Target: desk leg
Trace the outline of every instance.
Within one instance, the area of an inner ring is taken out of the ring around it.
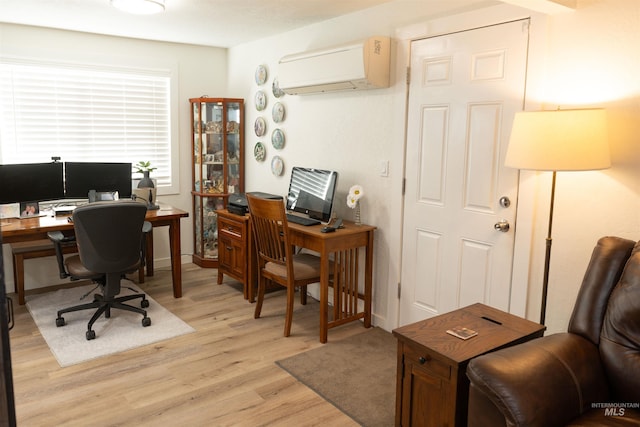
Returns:
[[[24,259],[22,254],[13,254],[13,262],[14,282],[18,298],[19,305],[25,305],[25,299],[24,280],[25,282],[24,273]]]
[[[320,343],[327,343],[328,333],[328,298],[329,276],[329,258],[328,253],[321,253],[320,300]]]
[[[150,277],[154,275],[154,257],[153,234],[153,228],[146,234],[145,238],[146,242],[145,257],[146,275]]]
[[[180,248],[181,244],[180,240],[180,226],[179,219],[170,222],[169,228],[169,235],[171,256],[172,278],[173,284],[174,298],[182,298],[181,266],[181,254]]]
[[[365,271],[365,288],[364,311],[364,326],[367,328],[371,327],[372,307],[372,277],[373,259],[374,237],[374,233],[372,229],[368,234],[366,250]]]

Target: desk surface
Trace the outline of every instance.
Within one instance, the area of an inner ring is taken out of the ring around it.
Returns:
[[[2,233],[2,243],[10,243],[19,241],[43,239],[47,238],[46,233],[52,231],[73,230],[73,223],[68,221],[68,215],[49,215],[25,219],[13,218],[0,220],[0,229]],[[146,220],[155,223],[161,223],[165,221],[188,216],[187,212],[168,205],[161,205],[160,209],[147,211]]]
[[[322,254],[326,254],[351,248],[364,247],[368,246],[373,240],[373,232],[377,227],[363,224],[359,226],[350,221],[343,221],[344,228],[339,229],[334,232],[326,233],[321,232],[323,225],[306,226],[293,223],[288,223],[291,244],[318,252]]]
[[[353,235],[358,234],[364,231],[376,230],[376,226],[367,225],[365,224],[357,225],[353,222],[348,220],[343,220],[343,228],[337,229],[335,232],[323,233],[321,231],[325,224],[319,224],[308,226],[303,225],[291,222],[288,222],[289,229],[310,234],[317,234],[317,237],[324,239],[330,239],[340,234],[343,238],[346,235]]]
[[[0,227],[2,238],[2,243],[11,243],[47,239],[47,233],[53,231],[73,230],[73,223],[68,221],[68,215],[53,215],[24,219],[14,218],[0,220]],[[166,205],[160,205],[160,209],[147,211],[145,219],[151,223],[153,227],[169,226],[169,240],[174,298],[182,297],[180,230],[180,219],[189,216],[188,212]],[[146,268],[149,276],[153,276],[153,232],[147,236]]]

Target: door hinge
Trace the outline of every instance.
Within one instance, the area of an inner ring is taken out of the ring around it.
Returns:
[[[406,183],[406,178],[403,178],[402,183],[401,195],[403,196],[405,195]]]
[[[397,287],[397,298],[400,299],[401,297],[401,282],[398,282]]]
[[[411,72],[411,68],[409,67],[407,67],[406,70],[406,84],[409,85],[410,85]]]

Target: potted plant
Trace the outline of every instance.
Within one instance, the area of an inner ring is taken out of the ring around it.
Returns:
[[[156,167],[152,167],[150,161],[139,161],[134,167],[137,173],[142,173],[144,177],[140,181],[137,186],[139,188],[154,188],[154,184],[150,177],[151,172],[157,169]]]

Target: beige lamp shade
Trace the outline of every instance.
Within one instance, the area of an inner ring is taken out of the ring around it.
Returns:
[[[505,162],[506,166],[519,169],[549,171],[578,171],[603,169],[611,167],[605,109],[580,109],[578,110],[565,110],[526,112],[516,113],[514,120]]]
[[[111,4],[118,9],[133,14],[142,14],[142,15],[159,13],[165,11],[165,0],[111,0]]]

